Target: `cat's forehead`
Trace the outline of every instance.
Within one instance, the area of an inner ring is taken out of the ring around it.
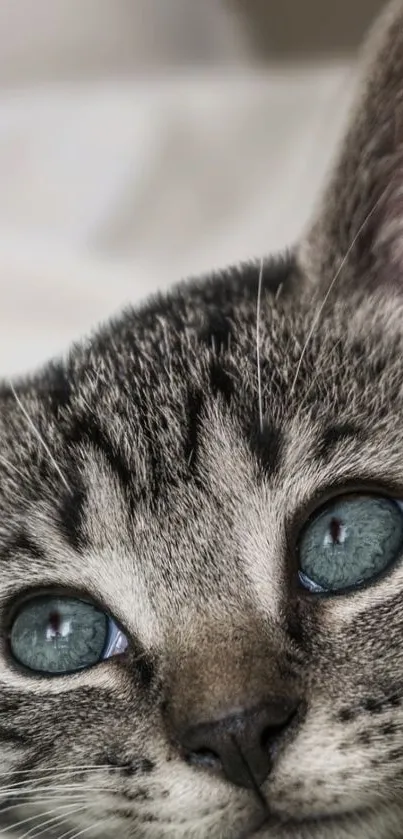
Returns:
[[[400,294],[368,296],[359,290],[346,299],[344,291],[336,286],[328,301],[321,290],[315,293],[292,256],[234,268],[210,278],[178,287],[170,294],[153,299],[140,309],[131,311],[96,334],[92,340],[75,348],[67,367],[53,368],[57,373],[44,381],[56,405],[69,404],[80,410],[80,398],[112,413],[116,401],[135,413],[139,402],[151,411],[183,401],[186,395],[202,387],[206,398],[219,396],[253,413],[258,395],[259,373],[268,413],[292,416],[301,411],[301,398],[305,405],[316,405],[318,418],[322,408],[339,413],[346,403],[347,410],[365,409],[365,401],[382,400],[387,389],[390,406],[399,395],[396,386],[403,350],[403,301]],[[351,402],[352,390],[361,404]]]
[[[366,451],[364,445],[386,433],[399,440],[402,395],[400,370],[403,350],[402,303],[397,299],[351,297],[348,302],[336,295],[327,307],[310,293],[308,278],[301,275],[292,258],[265,264],[259,300],[260,263],[256,263],[201,282],[186,285],[105,327],[94,338],[74,349],[66,364],[52,364],[43,375],[18,389],[20,406],[9,392],[1,403],[0,419],[4,453],[22,460],[29,458],[29,469],[35,473],[41,447],[23,407],[57,457],[78,462],[74,452],[89,452],[112,463],[121,480],[137,484],[139,496],[167,480],[184,481],[206,463],[220,467],[231,462],[231,445],[237,443],[267,473],[305,469],[314,449],[317,462],[329,460],[337,449]],[[229,444],[220,451],[212,443],[221,438]]]
[[[311,295],[307,278],[300,275],[292,260],[271,263],[259,296],[259,265],[250,266],[245,275],[233,272],[222,278],[221,284],[190,286],[148,308],[128,316],[79,359],[79,375],[71,377],[72,411],[82,414],[89,405],[92,414],[101,413],[112,430],[125,421],[125,432],[139,450],[170,451],[171,458],[186,456],[191,466],[201,439],[216,439],[219,429],[230,438],[240,438],[271,473],[284,441],[293,441],[295,452],[314,446],[327,455],[342,442],[362,446],[365,439],[388,433],[399,438],[402,402],[401,365],[403,350],[403,306],[399,295],[387,301],[381,295],[370,298],[357,294],[346,301],[338,294],[323,308],[323,297]]]

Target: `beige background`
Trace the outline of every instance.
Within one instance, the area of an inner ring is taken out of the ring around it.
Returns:
[[[276,57],[281,60],[304,58],[310,60],[319,56],[344,55],[348,56],[354,53],[362,38],[363,33],[385,4],[385,0],[316,0],[228,0],[233,7],[241,12],[246,25],[252,37],[252,42],[263,58]]]
[[[124,304],[182,277],[254,255],[278,250],[295,240],[303,228],[344,124],[353,88],[357,45],[380,3],[373,0],[227,0],[37,0],[1,0],[0,15],[0,374],[18,373],[34,367]]]

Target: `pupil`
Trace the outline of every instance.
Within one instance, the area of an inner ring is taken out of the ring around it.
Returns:
[[[61,617],[59,611],[52,611],[49,616],[49,629],[52,637],[61,637]]]
[[[342,527],[341,523],[339,519],[333,518],[330,523],[330,532],[332,543],[338,545],[341,543]]]

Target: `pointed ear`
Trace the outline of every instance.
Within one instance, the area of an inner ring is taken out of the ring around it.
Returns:
[[[364,49],[360,87],[347,134],[342,145],[338,160],[307,233],[298,247],[298,258],[311,282],[328,285],[338,273],[337,287],[357,287],[361,284],[372,291],[383,282],[398,284],[403,290],[403,0],[393,0],[376,24]]]

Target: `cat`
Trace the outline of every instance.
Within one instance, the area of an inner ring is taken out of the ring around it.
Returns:
[[[0,392],[0,832],[2,837],[167,839],[403,839],[403,295],[403,1],[389,5],[364,50],[361,88],[336,164],[306,233],[288,254],[242,265],[180,286],[123,315],[30,378],[3,383]]]

